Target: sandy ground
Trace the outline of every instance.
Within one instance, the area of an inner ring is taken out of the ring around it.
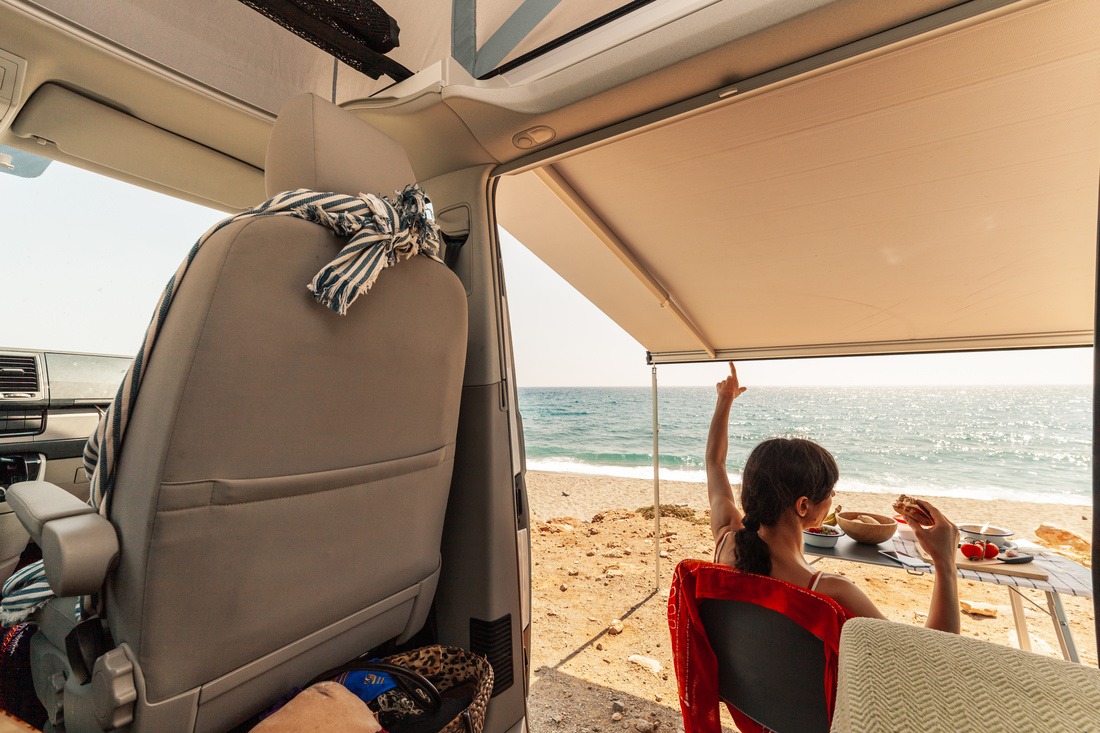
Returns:
[[[652,481],[593,476],[528,472],[527,481],[532,518],[533,589],[532,676],[528,723],[534,733],[566,731],[669,733],[682,729],[666,618],[668,587],[674,563],[689,557],[711,559],[714,544],[703,514],[707,504],[704,484],[662,482],[662,504],[682,504],[698,511],[696,521],[663,516],[659,549],[654,545],[653,522],[631,511],[653,502]],[[1036,541],[1033,529],[1043,520],[1087,537],[1091,526],[1091,507],[935,498],[935,503],[956,522],[986,520],[1014,529],[1018,536]],[[932,586],[929,576],[908,576],[903,570],[824,560],[817,567],[851,577],[891,620],[923,625]],[[962,633],[1015,647],[1017,643],[1006,588],[962,580],[960,600],[990,604],[997,612],[996,618],[962,615]],[[1094,667],[1097,663],[1091,600],[1062,596],[1081,660]],[[1060,657],[1050,618],[1033,606],[1026,611],[1034,651]],[[889,514],[893,495],[844,493],[835,500],[847,509]],[[655,672],[629,660],[633,654],[655,660],[661,668]],[[655,563],[661,550],[661,585],[654,589]],[[1046,608],[1043,593],[1025,591],[1036,602]],[[621,634],[608,630],[614,619],[623,621]],[[737,730],[724,712],[725,730]],[[612,719],[618,702],[623,709],[618,720]]]

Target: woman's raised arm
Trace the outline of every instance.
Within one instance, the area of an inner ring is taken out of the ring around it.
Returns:
[[[729,364],[731,375],[716,385],[717,395],[717,402],[708,435],[705,459],[707,475],[709,501],[711,512],[710,522],[713,535],[716,542],[726,531],[741,529],[741,513],[737,510],[726,470],[726,462],[728,447],[728,426],[731,403],[746,390],[739,385],[735,367],[732,360]]]

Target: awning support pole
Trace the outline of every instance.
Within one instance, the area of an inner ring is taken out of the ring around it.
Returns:
[[[1092,580],[1094,589],[1100,586],[1100,515],[1097,511],[1100,506],[1100,350],[1094,342],[1093,400],[1092,463]],[[1100,594],[1094,594],[1093,601],[1097,651],[1100,653]],[[1097,291],[1094,295],[1094,335],[1100,324],[1100,279],[1097,279]],[[1096,265],[1097,278],[1100,278],[1100,202],[1098,202]]]
[[[658,403],[657,368],[655,364],[652,368],[652,406],[653,460],[654,490],[654,537],[655,559],[655,590],[660,590],[660,554],[661,550],[660,539],[660,492],[658,436],[659,432],[658,419]]]

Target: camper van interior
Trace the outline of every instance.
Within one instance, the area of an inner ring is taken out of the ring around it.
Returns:
[[[224,731],[246,728],[289,690],[354,657],[440,643],[487,657],[495,677],[484,720],[485,733],[524,733],[531,666],[531,559],[524,451],[511,333],[497,228],[502,226],[638,341],[654,363],[1092,346],[1095,320],[1100,152],[1100,7],[1096,0],[296,0],[0,0],[0,178],[58,212],[33,225],[70,227],[74,253],[19,271],[30,242],[0,237],[5,306],[0,311],[0,486],[0,576],[10,576],[27,546],[41,546],[51,598],[36,614],[30,669],[51,730]],[[289,191],[386,196],[418,184],[439,235],[421,237],[410,200],[369,206],[395,212],[387,235],[425,254],[381,263],[341,315],[305,287],[342,257],[355,228],[318,202],[310,217],[253,211],[193,245],[209,226]],[[64,218],[84,206],[78,191],[44,189],[52,168],[76,171],[87,188],[128,186],[172,199],[190,213],[168,220],[124,208]],[[162,298],[160,281],[133,286],[149,300],[103,292],[97,272],[142,280],[142,260],[186,261]],[[149,331],[116,348],[115,327],[131,310],[154,316]],[[97,219],[141,220],[140,246],[90,228]],[[23,220],[30,205],[13,195],[0,202],[4,221]],[[63,322],[80,346],[51,342],[45,326]],[[103,424],[98,446],[89,457],[86,441]]]

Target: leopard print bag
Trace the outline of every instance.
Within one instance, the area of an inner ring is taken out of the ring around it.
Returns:
[[[418,673],[433,683],[444,699],[453,696],[469,697],[471,701],[469,705],[438,729],[439,733],[482,733],[487,705],[493,688],[494,674],[491,666],[485,658],[460,648],[434,645],[386,657],[380,660]],[[380,711],[397,717],[398,721],[416,722],[417,717],[424,712],[415,700],[398,687],[379,696],[376,700]],[[386,727],[398,730],[404,727],[401,722],[394,722]]]

